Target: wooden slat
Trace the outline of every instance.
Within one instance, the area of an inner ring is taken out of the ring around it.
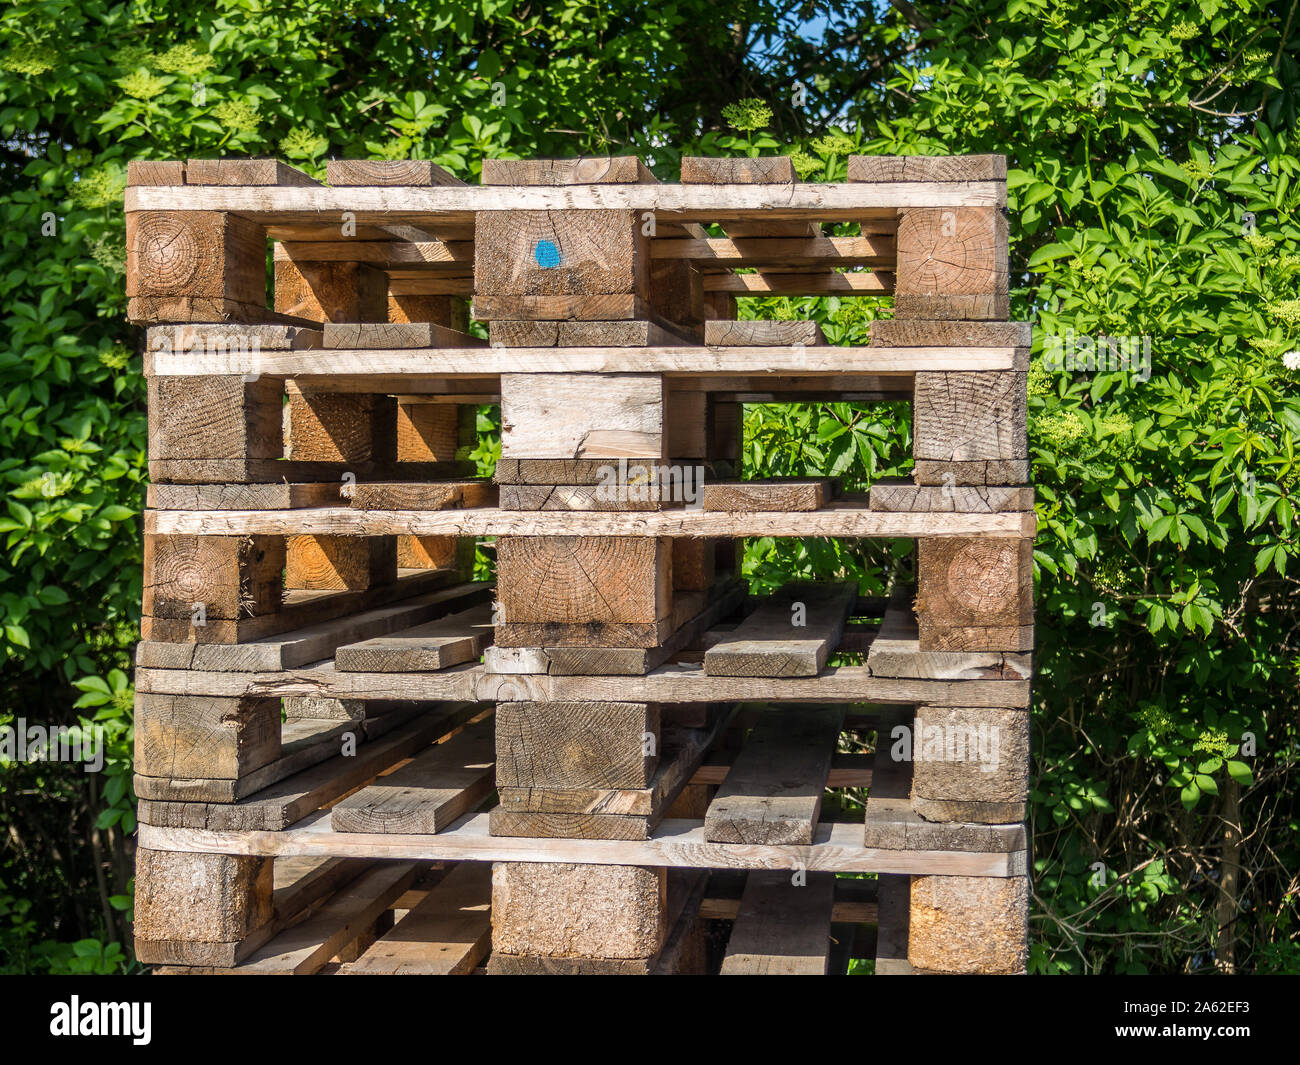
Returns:
[[[849,273],[828,271],[823,273],[778,273],[770,271],[744,274],[707,274],[703,279],[704,292],[725,292],[755,295],[812,296],[829,294],[848,295],[888,295],[894,291],[893,275],[888,273]]]
[[[872,783],[872,764],[875,756],[868,754],[837,753],[833,755],[826,783],[826,788],[869,788]],[[698,768],[689,782],[693,785],[719,785],[724,783],[732,767],[731,761],[721,762],[710,760]]]
[[[486,863],[464,862],[455,867],[411,910],[357,960],[339,967],[338,975],[462,975],[471,973],[488,953],[491,934],[491,866]]]
[[[956,680],[969,679],[1030,679],[1032,675],[1032,652],[974,651],[920,651],[917,621],[912,611],[912,590],[904,586],[894,597],[868,650],[867,664],[875,676]]]
[[[261,510],[292,509],[336,504],[340,499],[342,482],[332,482],[297,484],[149,484],[146,489],[146,505],[151,508],[169,510]]]
[[[286,241],[275,244],[274,259],[302,262],[365,262],[385,267],[394,266],[445,268],[462,267],[473,262],[473,241],[390,241],[357,239],[343,241],[322,239],[318,240]]]
[[[705,821],[705,836],[714,843],[787,844],[810,843],[815,836],[822,798],[844,715],[844,706],[813,708],[785,708],[763,714],[748,736],[726,780],[709,806]]]
[[[856,586],[850,583],[818,584],[791,582],[780,589],[748,616],[728,637],[709,648],[704,657],[704,670],[711,676],[779,677],[789,676],[814,676],[825,666],[831,652],[838,643],[848,616],[857,600]]]
[[[879,481],[870,486],[869,503],[872,510],[884,512],[970,513],[981,512],[1030,511],[1034,504],[1034,490],[1032,486],[1005,486],[919,485],[906,481]]]
[[[149,849],[225,854],[322,855],[411,860],[462,860],[710,868],[774,869],[788,871],[798,866],[813,871],[899,873],[909,875],[1019,876],[1025,873],[1027,855],[924,851],[912,852],[862,848],[860,823],[821,823],[810,846],[716,844],[706,841],[700,821],[665,819],[646,841],[619,841],[494,837],[489,830],[489,814],[475,814],[439,834],[395,835],[331,832],[328,814],[320,813],[283,832],[224,832],[139,826],[139,846]]]
[[[455,509],[496,505],[497,497],[496,487],[486,480],[455,482],[361,482],[352,487],[350,505],[353,509],[377,511],[400,510],[422,511]]]
[[[492,792],[494,760],[494,719],[488,718],[470,725],[449,739],[416,755],[410,762],[336,804],[331,811],[331,824],[339,832],[405,833],[440,832]]]
[[[722,513],[691,509],[626,514],[615,512],[519,512],[488,507],[437,511],[362,511],[345,507],[313,508],[290,511],[148,511],[145,516],[146,534],[255,535],[326,535],[515,536],[762,537],[766,536],[928,538],[936,541],[946,537],[1014,538],[1034,535],[1037,525],[1033,513],[963,514],[874,513],[861,498],[846,496],[814,512]]]
[[[896,258],[893,237],[876,235],[856,237],[777,237],[682,239],[656,239],[650,245],[651,258],[661,260],[692,260],[735,269],[759,266],[833,265],[838,266],[891,266]]]
[[[736,513],[757,512],[806,512],[820,510],[832,498],[834,485],[830,479],[793,479],[756,480],[752,481],[709,481],[704,484],[702,495],[703,508],[707,511]]]
[[[790,874],[779,872],[751,872],[747,878],[745,890],[728,944],[721,970],[721,975],[827,975],[831,943],[830,932],[835,877],[830,874],[808,874],[806,884],[794,885]]]
[[[485,602],[468,610],[356,643],[340,646],[335,653],[336,669],[349,672],[418,672],[443,669],[466,662],[477,661],[492,638],[493,606]]]
[[[463,348],[486,346],[486,342],[455,329],[434,322],[404,322],[400,323],[325,323],[323,331],[324,348],[339,349]]]
[[[748,321],[716,320],[705,322],[704,344],[711,346],[784,346],[798,344],[809,346],[825,345],[827,341],[818,323],[814,321]]]
[[[357,160],[329,159],[326,163],[326,180],[332,186],[464,186],[464,182],[433,162],[424,160]]]

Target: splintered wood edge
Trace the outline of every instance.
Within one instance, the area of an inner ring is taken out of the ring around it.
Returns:
[[[812,845],[711,844],[705,841],[702,820],[664,820],[646,841],[617,841],[490,836],[488,813],[469,814],[440,834],[377,834],[333,832],[329,826],[330,813],[325,810],[284,831],[221,832],[199,829],[172,829],[139,825],[139,846],[148,849],[236,855],[364,857],[378,859],[564,863],[661,867],[760,869],[894,873],[909,875],[955,875],[1003,878],[1025,875],[1027,864],[1025,851],[1010,854],[946,851],[917,852],[862,847],[860,823],[840,822],[819,824]]]

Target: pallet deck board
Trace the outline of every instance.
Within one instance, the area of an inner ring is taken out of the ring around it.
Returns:
[[[847,620],[857,601],[857,584],[849,582],[827,583],[792,582],[783,586],[745,618],[727,637],[710,647],[704,654],[704,671],[711,676],[773,677],[816,676],[826,664],[831,653],[840,641]]]
[[[772,871],[755,871],[748,875],[721,969],[721,975],[828,975],[831,946],[831,928],[835,877],[826,873],[809,873],[806,884],[794,884],[790,876]]]

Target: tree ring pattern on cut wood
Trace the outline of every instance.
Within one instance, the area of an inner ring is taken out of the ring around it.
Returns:
[[[198,242],[191,228],[178,218],[169,215],[148,213],[139,217],[135,230],[134,252],[137,258],[137,275],[147,277],[150,290],[157,292],[188,292],[201,267]]]
[[[947,570],[948,591],[956,603],[976,616],[996,613],[1005,607],[1009,590],[1013,591],[1017,588],[1016,554],[986,541],[972,541],[956,552],[950,561]]]
[[[986,209],[955,209],[932,209],[908,210],[900,221],[897,235],[899,291],[909,293],[958,294],[984,294],[995,290],[995,264],[999,261],[994,230]]]

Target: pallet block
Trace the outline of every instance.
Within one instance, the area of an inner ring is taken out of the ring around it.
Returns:
[[[914,876],[911,881],[907,959],[914,971],[960,974],[1022,974],[1028,961],[1028,882],[1025,876],[1002,878],[951,876]]]
[[[916,711],[912,740],[913,766],[911,796],[913,810],[928,821],[1008,825],[1025,820],[1030,761],[1029,717],[1026,710],[921,706]]]
[[[1033,546],[1030,538],[1006,539],[948,537],[918,539],[916,612],[921,650],[982,651],[1029,651],[1033,646]]]

